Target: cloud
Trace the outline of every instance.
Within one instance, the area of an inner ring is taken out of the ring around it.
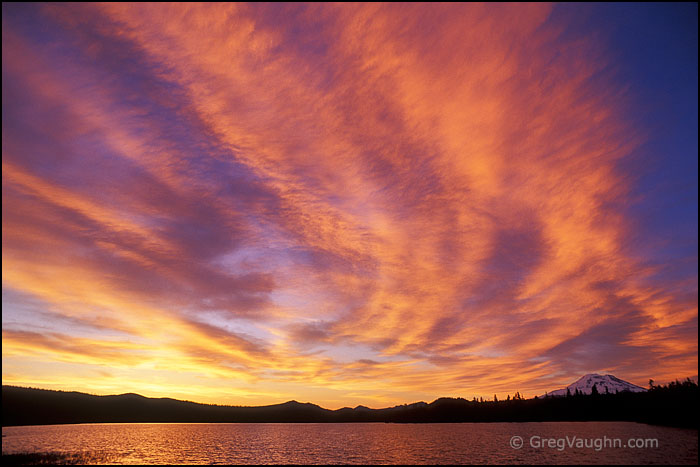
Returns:
[[[407,402],[467,390],[486,396],[502,391],[536,394],[568,382],[579,372],[602,368],[639,382],[672,377],[697,365],[697,343],[687,337],[697,326],[697,285],[660,278],[625,246],[633,225],[621,207],[629,202],[630,182],[617,164],[644,140],[627,115],[629,99],[609,71],[611,61],[601,40],[565,35],[568,19],[552,13],[552,5],[332,5],[104,4],[3,6],[3,285],[47,302],[58,313],[80,321],[99,309],[110,326],[139,340],[153,356],[148,363],[164,371],[199,375],[201,391],[230,380],[240,395],[248,391],[300,399],[299,391],[318,391],[319,402],[342,400],[342,394]],[[42,349],[41,360],[76,358],[85,349],[87,366],[103,358],[68,333],[60,337],[31,334],[27,348]],[[16,353],[22,348],[15,332],[33,332],[4,327]],[[648,355],[680,362],[671,368],[650,362]],[[103,361],[119,360],[109,343]],[[370,378],[378,378],[371,395],[363,389]],[[138,385],[140,372],[121,376]],[[50,342],[61,342],[52,357]],[[134,361],[126,354],[124,372]]]

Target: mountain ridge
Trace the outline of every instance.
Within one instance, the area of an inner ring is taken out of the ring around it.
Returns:
[[[644,392],[648,390],[623,380],[613,375],[609,374],[602,375],[595,373],[591,373],[583,376],[576,381],[564,388],[548,392],[543,396],[566,396],[567,391],[571,394],[575,394],[576,390],[583,394],[590,395],[593,391],[594,385],[598,393],[638,392]]]
[[[289,401],[281,404],[253,407],[213,405],[166,398],[150,398],[131,393],[119,395],[99,396],[82,393],[6,386],[2,386],[2,426],[92,423],[335,423],[362,422],[421,423],[568,421],[631,421],[676,426],[697,426],[697,421],[689,416],[698,408],[698,384],[688,379],[685,383],[672,383],[667,386],[654,386],[651,391],[610,394],[575,395],[571,397],[517,398],[498,401],[481,401],[458,398],[440,398],[430,403],[421,402],[378,409],[372,409],[362,406],[329,410],[314,404]]]
[[[68,394],[78,394],[99,397],[128,397],[153,400],[166,400],[196,404],[204,406],[246,408],[257,408],[287,406],[292,406],[296,405],[300,406],[309,405],[321,408],[319,405],[309,402],[300,402],[296,400],[291,400],[279,403],[256,406],[222,404],[197,402],[189,400],[174,399],[170,397],[149,397],[133,392],[118,394],[100,395],[81,392],[27,387],[8,385],[2,385],[3,388],[7,387],[29,389],[39,391],[49,391]],[[602,375],[591,373],[583,376],[573,383],[564,388],[550,391],[536,397],[559,396],[566,395],[566,389],[570,388],[573,395],[577,386],[583,394],[591,394],[591,384],[585,384],[587,380],[594,378],[608,378],[622,386],[627,387],[632,392],[639,392],[646,391],[646,389],[623,380],[610,374]],[[410,403],[399,404],[389,407],[373,409],[360,404],[352,408],[348,406],[336,409],[322,409],[331,411],[348,410],[382,410],[403,407],[410,407],[412,408],[426,406],[430,404],[424,401],[418,401]],[[598,393],[604,393],[604,386],[600,385]],[[455,399],[447,397],[441,397],[436,399],[433,403],[442,399]],[[619,390],[616,392],[623,392]]]

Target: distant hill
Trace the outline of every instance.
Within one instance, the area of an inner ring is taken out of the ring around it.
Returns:
[[[620,379],[612,375],[587,374],[565,388],[549,392],[545,395],[554,396],[566,396],[568,390],[570,394],[575,394],[577,390],[581,393],[588,395],[593,392],[593,385],[598,393],[601,394],[607,393],[612,394],[624,392],[643,392],[647,391],[646,389],[628,382]]]
[[[179,422],[292,422],[297,423],[320,422],[384,422],[407,423],[565,421],[629,421],[697,428],[698,385],[689,380],[683,383],[673,383],[667,386],[655,386],[653,391],[538,398],[525,400],[519,397],[510,400],[477,402],[458,398],[441,398],[429,403],[422,402],[380,409],[371,409],[363,406],[329,410],[310,403],[291,401],[281,404],[256,407],[243,407],[210,405],[165,398],[148,398],[133,393],[107,396],[10,386],[2,386],[2,426],[92,423]]]

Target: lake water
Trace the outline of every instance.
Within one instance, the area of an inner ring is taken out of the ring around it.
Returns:
[[[586,463],[591,464],[696,464],[698,460],[698,431],[654,426],[625,422],[545,422],[535,423],[386,424],[382,423],[314,424],[94,424],[3,427],[2,455],[22,452],[49,453],[77,456],[81,463],[138,464],[287,464],[501,464],[505,463],[542,464]],[[635,447],[627,447],[632,437]]]

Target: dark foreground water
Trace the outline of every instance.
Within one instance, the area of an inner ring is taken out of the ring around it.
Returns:
[[[698,460],[698,431],[661,427],[625,422],[545,422],[540,423],[386,424],[382,423],[314,424],[97,424],[6,427],[2,429],[2,451],[4,460],[116,464],[188,464],[192,463],[225,464],[498,464],[506,463],[543,464],[589,463],[598,464],[696,464]],[[27,458],[6,455],[18,453],[35,453]]]

